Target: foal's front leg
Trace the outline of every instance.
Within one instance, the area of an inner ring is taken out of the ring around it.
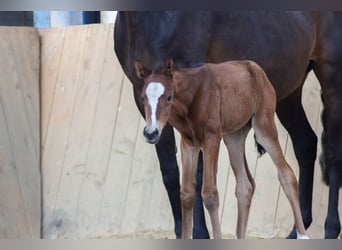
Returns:
[[[199,147],[194,147],[186,143],[182,137],[181,140],[181,148],[182,170],[183,168],[182,175],[182,181],[180,193],[181,202],[182,210],[182,239],[190,239],[192,235],[193,219],[193,211],[195,198],[196,188],[196,177],[197,171],[198,157],[200,149]]]
[[[221,239],[222,237],[218,211],[219,205],[219,197],[217,187],[217,183],[216,179],[218,162],[219,148],[221,139],[222,138],[214,134],[209,133],[205,135],[205,140],[203,144],[203,155],[204,159],[203,172],[202,195],[203,201],[207,210],[208,210],[211,220],[214,239]]]

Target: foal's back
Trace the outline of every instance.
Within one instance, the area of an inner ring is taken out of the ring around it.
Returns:
[[[202,66],[200,70],[205,72],[209,75],[202,84],[211,84],[211,100],[220,100],[217,104],[220,111],[221,124],[223,133],[227,133],[235,131],[243,127],[257,110],[261,108],[266,112],[275,112],[276,96],[274,89],[263,70],[259,65],[252,61],[246,60],[242,61],[230,61],[218,64],[206,64]]]

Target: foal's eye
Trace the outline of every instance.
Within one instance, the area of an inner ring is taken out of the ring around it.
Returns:
[[[172,96],[170,95],[168,96],[167,97],[167,102],[171,102],[172,100]]]

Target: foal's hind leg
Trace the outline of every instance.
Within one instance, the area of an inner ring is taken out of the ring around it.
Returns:
[[[293,143],[294,152],[299,165],[299,196],[302,215],[305,228],[309,227],[312,221],[312,199],[314,175],[314,166],[316,158],[317,144],[317,138],[308,121],[302,105],[302,85],[289,96],[277,103],[277,111],[278,117],[284,127],[285,127],[289,134]],[[294,226],[293,229],[287,238],[297,238],[296,229]]]
[[[257,142],[262,145],[269,154],[272,160],[276,166],[278,171],[278,177],[282,187],[291,205],[298,234],[298,238],[307,238],[303,222],[299,203],[298,184],[296,180],[295,176],[292,170],[286,161],[283,154],[279,143],[277,130],[275,125],[274,118],[274,113],[270,112],[265,112],[259,113],[257,112],[252,120],[252,125],[255,131],[256,137]]]
[[[253,178],[249,171],[245,155],[245,140],[249,130],[251,126],[248,124],[242,129],[232,134],[228,134],[224,136],[224,141],[227,147],[229,154],[230,160],[232,167],[236,180],[236,187],[235,194],[237,198],[238,202],[238,215],[236,233],[238,239],[245,238],[247,225],[252,198],[255,188],[255,183]]]

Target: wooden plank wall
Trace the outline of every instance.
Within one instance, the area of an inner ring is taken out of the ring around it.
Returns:
[[[0,238],[40,238],[41,206],[40,151],[40,135],[39,87],[39,71],[40,63],[39,34],[34,28],[0,27],[0,53],[1,57],[0,64],[0,166]]]
[[[173,223],[165,189],[162,184],[157,158],[153,146],[146,144],[142,135],[144,121],[139,115],[133,101],[131,84],[124,76],[113,50],[113,25],[88,25],[90,26],[45,29],[39,30],[42,37],[42,160],[43,190],[43,238],[101,238],[112,237],[116,238],[129,237],[173,238]],[[257,187],[252,205],[248,229],[248,236],[266,238],[286,236],[292,226],[293,221],[289,206],[279,185],[276,170],[267,155],[257,160],[252,133],[248,138],[246,150],[251,171],[255,176]],[[218,180],[221,202],[220,211],[224,237],[231,238],[235,231],[236,217],[235,182],[230,169],[226,149],[221,147]],[[322,238],[327,198],[327,188],[322,184],[319,166],[316,163],[313,216],[314,220],[308,234],[314,238]],[[321,107],[319,93],[319,86],[314,76],[310,75],[304,91],[304,103],[310,121],[317,134],[321,132],[320,117]],[[278,122],[281,145],[288,161],[297,174],[298,169],[290,140],[286,132]]]

